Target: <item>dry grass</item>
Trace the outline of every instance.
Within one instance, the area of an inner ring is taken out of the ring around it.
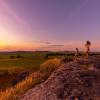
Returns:
[[[52,59],[45,62],[46,63],[41,64],[40,69],[40,71],[47,72],[51,72],[58,68],[58,67],[61,63],[61,60],[59,59],[54,59],[52,60]]]
[[[20,96],[26,92],[28,90],[41,82],[41,80],[43,80],[44,78],[44,80],[55,70],[59,67],[61,63],[60,59],[52,59],[54,60],[49,60],[44,63],[40,66],[40,71],[38,72],[36,72],[27,77],[26,79],[19,83],[14,87],[9,88],[2,92],[0,92],[0,100],[20,100]]]
[[[27,91],[27,90],[31,88],[40,82],[40,78],[43,76],[41,74],[37,72],[38,73],[34,73],[32,74],[23,81],[19,83],[14,87],[6,89],[6,91],[0,93],[0,100],[19,100],[20,95]]]

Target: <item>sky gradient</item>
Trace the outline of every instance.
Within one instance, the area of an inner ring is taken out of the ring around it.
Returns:
[[[24,50],[74,50],[77,46],[80,50],[84,50],[84,47],[85,41],[90,40],[92,44],[91,46],[92,50],[99,51],[100,51],[100,4],[100,0],[0,0],[0,51]]]

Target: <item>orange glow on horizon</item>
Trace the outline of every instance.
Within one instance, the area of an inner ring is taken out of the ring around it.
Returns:
[[[62,51],[66,50],[70,51],[71,50],[75,50],[76,47],[80,49],[78,50],[80,50],[84,51],[85,49],[84,43],[85,44],[84,42],[77,42],[79,43],[76,42],[72,43],[68,43],[67,45],[67,43],[63,46],[61,47],[57,46],[59,47],[55,47],[51,45],[52,46],[48,45],[41,45],[36,43],[28,42],[23,42],[19,43],[21,42],[16,42],[15,44],[13,43],[8,45],[4,42],[1,42],[0,40],[0,51],[6,51],[21,50],[33,50],[31,51],[38,50],[46,50],[50,51],[48,50],[53,51],[51,50],[56,51]],[[98,45],[99,43],[99,41],[94,41],[96,42],[91,43],[91,51],[94,51],[99,50],[100,46]]]
[[[80,48],[78,49],[84,51],[85,48],[84,43],[85,45],[85,41],[79,41],[81,40],[77,41],[79,40],[68,41],[64,42],[63,46],[61,47],[51,46],[57,43],[48,44],[42,43],[38,43],[37,41],[37,43],[33,41],[33,42],[30,40],[22,40],[15,36],[13,36],[15,35],[11,33],[6,31],[1,27],[0,28],[0,51],[6,51],[21,50],[46,50],[50,51],[48,50],[53,51],[51,50],[56,51],[62,50],[60,51],[69,50],[75,50],[75,48]],[[100,45],[100,41],[98,40],[94,41],[91,41],[91,50],[99,50],[100,48],[99,43]]]

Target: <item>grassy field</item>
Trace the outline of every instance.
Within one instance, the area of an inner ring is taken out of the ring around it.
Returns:
[[[26,52],[22,51],[24,52],[0,52],[0,90],[7,89],[5,88],[10,87],[13,85],[11,84],[13,79],[17,79],[19,74],[24,71],[30,72],[29,73],[38,71],[40,69],[40,65],[46,61],[46,60],[56,58],[65,56],[68,57],[73,57],[74,55],[74,53],[72,52]]]
[[[0,89],[4,89],[11,86],[11,84],[12,80],[17,78],[20,72],[21,73],[23,71],[27,71],[31,73],[31,72],[35,72],[35,71],[39,70],[40,66],[43,62],[45,62],[46,59],[45,58],[46,53],[42,52],[10,52],[6,53],[0,53]]]
[[[30,69],[34,71],[38,70],[41,63],[42,63],[46,60],[48,59],[45,57],[48,53],[49,52],[7,52],[9,53],[5,52],[7,53],[0,53],[0,71],[3,70],[7,70],[11,72],[12,70],[17,69],[22,69],[20,70],[25,69]],[[55,54],[57,53],[52,53],[49,55],[53,54],[54,55],[48,57],[51,58],[51,59],[59,56],[59,53]]]
[[[22,53],[24,52],[18,52],[20,53],[16,52],[14,53],[0,53],[0,70],[10,70],[10,71],[14,69],[30,69],[37,70],[39,67],[41,63],[45,61],[45,53],[38,53],[30,52],[26,52]],[[17,56],[20,56],[20,58],[17,58]]]
[[[40,65],[46,61],[46,60],[51,59],[58,57],[60,57],[58,51],[56,55],[56,53],[44,52],[26,52],[22,51],[24,52],[0,52],[0,90],[5,89],[8,87],[10,87],[13,85],[11,84],[13,79],[17,79],[19,74],[24,71],[30,72],[29,73],[38,71],[40,69]],[[48,58],[46,55],[48,55],[49,54]],[[61,54],[63,53],[61,52],[60,52]]]
[[[20,100],[20,97],[26,92],[30,89],[37,85],[38,84],[46,80],[51,74],[53,72],[59,68],[61,64],[61,59],[57,58],[53,59],[49,59],[42,64],[41,63],[40,69],[39,71],[31,73],[27,78],[24,79],[26,80],[21,81],[13,87],[13,86],[9,88],[6,88],[4,91],[0,91],[0,100]]]

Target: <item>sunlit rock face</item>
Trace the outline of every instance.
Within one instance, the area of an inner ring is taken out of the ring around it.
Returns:
[[[21,100],[100,100],[100,68],[99,70],[100,62],[99,64],[100,59],[99,56],[97,60],[97,57],[91,57],[87,59],[85,59],[81,58],[76,61],[66,62],[62,63],[61,67],[50,75],[50,77],[44,82],[38,85],[32,89],[30,90],[22,96]]]

